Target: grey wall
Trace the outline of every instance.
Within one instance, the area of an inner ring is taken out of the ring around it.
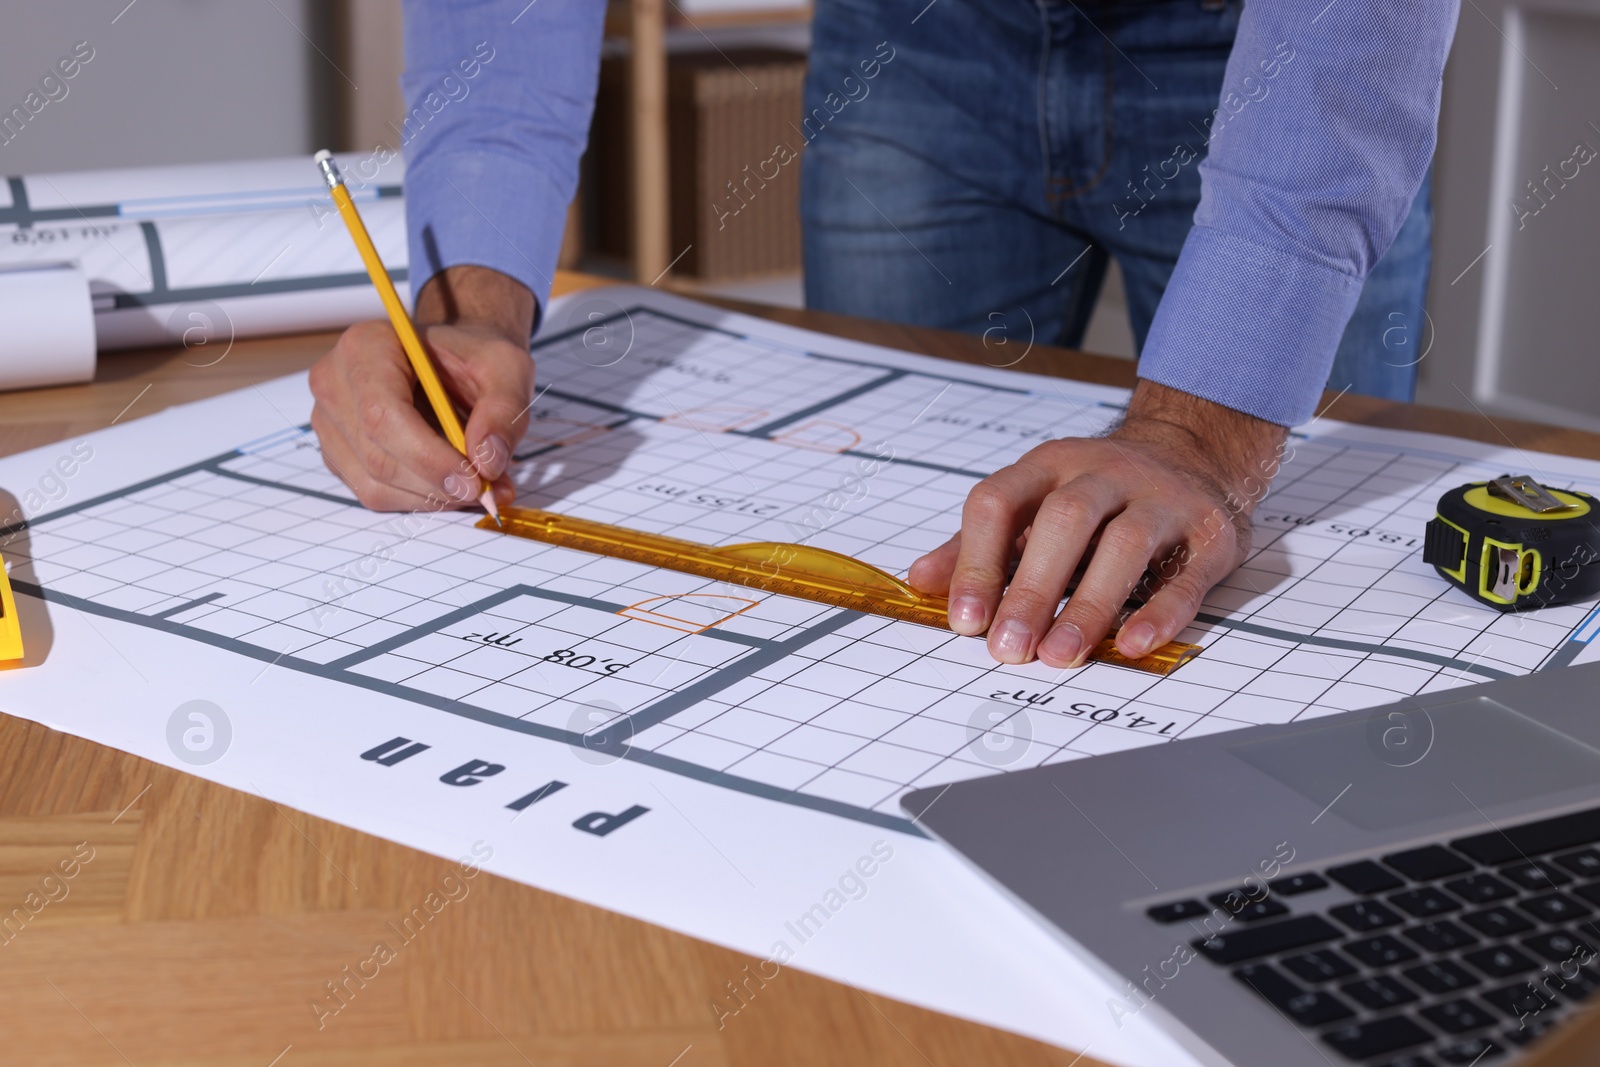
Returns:
[[[1420,367],[1419,399],[1431,403],[1600,430],[1600,157],[1586,164],[1569,163],[1578,144],[1600,151],[1600,0],[1476,0],[1462,5],[1459,28],[1445,78],[1444,112],[1436,164],[1435,262],[1428,303],[1434,329],[1430,349]],[[1528,183],[1537,182],[1547,203],[1535,198]]]
[[[8,143],[0,144],[0,174],[100,167],[227,160],[308,152],[319,134],[312,116],[337,113],[337,107],[314,109],[312,96],[338,75],[306,38],[325,39],[323,0],[134,0],[0,0],[0,116],[24,105],[26,96],[78,42],[88,42],[94,57],[68,82],[64,98],[47,102]]]

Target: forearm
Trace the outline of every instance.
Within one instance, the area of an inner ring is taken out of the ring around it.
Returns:
[[[531,333],[536,313],[536,301],[533,293],[519,281],[496,270],[474,265],[457,265],[433,275],[423,288],[416,301],[415,320],[422,326],[441,324],[483,326],[517,344],[525,344]]]
[[[419,293],[435,272],[468,263],[491,268],[520,282],[541,306],[548,298],[593,107],[605,5],[590,0],[406,0],[406,72],[402,80],[408,112],[400,130],[407,163],[405,183],[412,291]]]
[[[1311,417],[1368,272],[1388,248],[1406,216],[1433,155],[1442,70],[1455,26],[1455,0],[1391,0],[1329,5],[1323,0],[1277,0],[1246,5],[1201,164],[1202,197],[1190,232],[1141,354],[1141,377],[1289,426]]]

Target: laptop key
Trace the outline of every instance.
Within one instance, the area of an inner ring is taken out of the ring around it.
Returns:
[[[1488,864],[1508,863],[1526,856],[1566,850],[1600,842],[1600,807],[1502,830],[1495,830],[1451,841],[1451,847],[1479,863]]]
[[[1462,916],[1462,922],[1488,937],[1504,937],[1524,933],[1534,929],[1534,925],[1524,918],[1502,906],[1495,906]]]
[[[1385,1062],[1381,1067],[1435,1067],[1434,1061],[1419,1055],[1406,1055],[1399,1058]]]
[[[1425,882],[1467,873],[1473,869],[1473,864],[1443,846],[1432,845],[1383,856],[1383,862],[1414,881]]]
[[[1506,1050],[1489,1039],[1474,1037],[1454,1041],[1437,1049],[1434,1053],[1447,1064],[1470,1066],[1488,1062],[1504,1054]]]
[[[1371,967],[1379,968],[1418,959],[1418,954],[1390,935],[1378,935],[1350,942],[1343,946],[1345,952]]]
[[[1385,928],[1399,924],[1404,921],[1402,916],[1380,902],[1374,901],[1360,901],[1330,908],[1328,914],[1355,932],[1363,932]]]
[[[1600,882],[1593,882],[1574,887],[1571,892],[1588,903],[1600,907]]]
[[[1445,888],[1469,904],[1488,904],[1512,897],[1518,894],[1516,888],[1493,875],[1481,873],[1444,883]]]
[[[1518,905],[1525,912],[1544,922],[1553,923],[1562,923],[1580,918],[1591,914],[1592,909],[1570,896],[1558,892],[1554,892],[1520,901]]]
[[[1318,915],[1300,916],[1194,941],[1192,947],[1218,965],[1229,965],[1307,947],[1345,936],[1338,928]]]
[[[1440,1029],[1450,1034],[1463,1034],[1499,1023],[1498,1017],[1469,1000],[1457,999],[1422,1009],[1421,1015]]]
[[[1237,888],[1212,894],[1207,897],[1207,902],[1212,905],[1232,914],[1259,899],[1268,899],[1264,890],[1259,897],[1252,895],[1245,890]]]
[[[1518,1026],[1503,1031],[1494,1039],[1503,1045],[1521,1047],[1526,1046],[1545,1034],[1557,1024],[1558,1020],[1553,1018],[1536,1019],[1528,1018],[1521,1021]]]
[[[1535,862],[1525,862],[1502,868],[1499,873],[1503,877],[1525,890],[1534,891],[1546,890],[1569,884],[1573,877],[1552,864]]]
[[[1429,918],[1458,910],[1462,907],[1455,899],[1431,885],[1391,895],[1387,898],[1390,903],[1418,918]]]
[[[1437,960],[1406,969],[1403,973],[1407,979],[1434,995],[1444,995],[1477,985],[1481,980],[1450,960]]]
[[[1382,975],[1370,977],[1340,986],[1341,992],[1370,1010],[1379,1011],[1409,1003],[1418,999],[1417,994],[1393,976]]]
[[[1538,955],[1554,963],[1577,959],[1580,955],[1586,957],[1592,956],[1594,950],[1588,943],[1573,935],[1559,931],[1538,934],[1523,940],[1522,944]]]
[[[1147,915],[1156,922],[1166,924],[1204,916],[1211,913],[1211,908],[1197,899],[1186,899],[1162,905],[1153,906],[1147,909]]]
[[[1285,905],[1269,896],[1260,900],[1254,900],[1242,890],[1233,890],[1223,893],[1215,894],[1208,898],[1210,902],[1243,922],[1252,922],[1287,914],[1289,909]]]
[[[1600,974],[1588,966],[1577,967],[1575,973],[1568,974],[1574,970],[1570,964],[1557,968],[1562,991],[1570,999],[1579,1001],[1586,1000],[1600,990]]]
[[[1576,1003],[1586,1000],[1600,989],[1600,975],[1588,966],[1578,966],[1574,957],[1551,967],[1545,967],[1542,973],[1525,979],[1525,984],[1536,988],[1545,999],[1565,999]]]
[[[1600,877],[1600,850],[1589,848],[1554,857],[1554,863],[1578,877],[1587,878]]]
[[[1360,895],[1368,895],[1402,888],[1405,884],[1403,880],[1373,861],[1361,861],[1328,869],[1326,873],[1328,877],[1350,891]]]
[[[1320,991],[1307,991],[1271,966],[1263,964],[1252,964],[1239,968],[1232,973],[1235,978],[1254,990],[1296,1024],[1304,1026],[1319,1026],[1350,1017],[1355,1013],[1335,995]]]
[[[1318,874],[1308,872],[1276,879],[1267,883],[1270,890],[1278,895],[1291,896],[1327,888],[1329,884],[1327,880]]]
[[[1502,945],[1464,953],[1462,957],[1466,962],[1489,978],[1503,978],[1537,969],[1538,965],[1534,960],[1514,947]]]
[[[1413,1020],[1404,1016],[1395,1016],[1342,1027],[1322,1033],[1321,1039],[1351,1060],[1364,1060],[1414,1047],[1432,1040],[1433,1035]]]
[[[1504,986],[1480,994],[1482,1000],[1506,1015],[1519,1019],[1538,1015],[1546,1009],[1559,1003],[1559,999],[1554,993],[1529,979],[1515,984]]]
[[[1402,931],[1402,936],[1427,951],[1435,953],[1450,952],[1477,944],[1479,939],[1449,920],[1440,920],[1423,924]]]
[[[1297,977],[1308,982],[1323,982],[1348,977],[1357,973],[1357,969],[1333,949],[1318,949],[1304,954],[1288,957],[1279,962]]]

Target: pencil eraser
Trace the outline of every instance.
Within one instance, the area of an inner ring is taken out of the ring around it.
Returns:
[[[314,158],[314,162],[319,163],[332,158],[332,153],[326,148],[315,153]]]

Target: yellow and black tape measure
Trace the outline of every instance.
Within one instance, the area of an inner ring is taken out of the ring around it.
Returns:
[[[1595,497],[1586,493],[1548,488],[1527,475],[1504,475],[1487,482],[1472,483],[1447,492],[1438,502],[1437,515],[1426,526],[1423,557],[1438,573],[1482,603],[1503,611],[1521,611],[1585,599],[1600,593],[1600,516]]]

